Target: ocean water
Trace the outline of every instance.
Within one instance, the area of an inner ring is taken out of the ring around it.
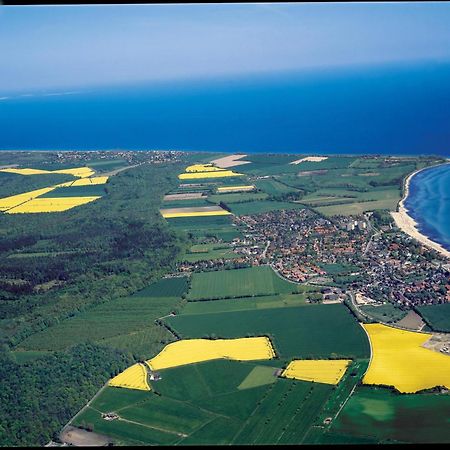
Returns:
[[[0,149],[80,150],[99,149],[170,149],[233,152],[380,154],[412,155],[417,154],[450,155],[450,64],[429,64],[425,65],[312,71],[305,73],[248,76],[237,78],[167,82],[103,88],[69,89],[13,95],[0,92]]]
[[[415,219],[418,224],[419,231],[434,241],[439,243],[448,250],[450,250],[450,164],[443,165],[421,171],[412,177],[410,183],[409,195],[405,201],[405,206],[408,210],[410,215]]]

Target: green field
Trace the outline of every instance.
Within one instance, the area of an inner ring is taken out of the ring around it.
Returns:
[[[283,280],[268,266],[250,267],[249,268],[196,273],[192,275],[191,287],[187,297],[189,300],[214,299],[218,299],[238,297],[245,297],[255,295],[268,295],[286,293],[293,293],[301,291],[301,287],[296,284]]]
[[[153,393],[108,387],[104,388],[91,404],[74,420],[73,425],[86,427],[109,436],[119,445],[141,444],[179,444],[183,445],[204,444],[301,444],[321,419],[328,401],[333,399],[336,405],[335,388],[330,385],[275,378],[275,368],[252,363],[226,360],[217,360],[162,370],[160,380],[151,382]],[[106,421],[101,418],[101,413],[116,412],[120,418],[113,421]],[[347,392],[350,383],[341,390],[342,395]]]
[[[231,338],[266,335],[271,336],[276,349],[281,359],[286,360],[294,358],[321,358],[336,357],[365,358],[369,356],[369,345],[365,333],[354,317],[343,304],[317,305],[311,304],[307,306],[240,311],[204,314],[183,314],[166,318],[166,322],[184,338],[200,338],[204,337]]]
[[[187,290],[189,282],[188,277],[184,276],[176,277],[162,279],[133,294],[132,297],[179,297],[183,295]]]
[[[407,315],[407,311],[404,311],[390,303],[385,303],[387,304],[377,306],[373,306],[369,305],[365,306],[360,306],[359,309],[377,321],[388,323],[395,322],[401,319]]]
[[[362,214],[367,211],[384,210],[388,210],[395,211],[398,203],[398,199],[385,199],[383,200],[369,201],[335,205],[316,207],[315,206],[314,210],[328,217],[340,215],[345,216],[354,215],[358,215]]]
[[[163,201],[161,205],[161,209],[172,208],[195,207],[211,206],[211,203],[206,200],[206,198],[202,198],[200,199],[193,199],[179,200],[167,201]]]
[[[263,192],[242,192],[240,193],[227,193],[212,195],[208,196],[208,200],[214,203],[218,203],[222,202],[226,204],[247,202],[259,200],[264,200],[269,196]]]
[[[106,194],[105,185],[88,185],[84,186],[76,186],[64,187],[58,188],[45,194],[40,196],[39,198],[53,198],[76,197],[102,196]]]
[[[230,443],[243,424],[256,408],[271,384],[277,381],[274,375],[275,368],[262,367],[252,363],[226,360],[216,360],[197,364],[193,364],[170,369],[162,370],[160,380],[151,382],[154,393],[109,387],[104,388],[91,404],[74,420],[73,425],[87,427],[97,432],[106,434],[114,438],[116,444],[176,444],[204,444]],[[113,411],[120,415],[120,419],[109,422],[102,419],[100,414]]]
[[[267,200],[265,201],[257,201],[245,203],[237,203],[230,205],[232,213],[238,216],[243,215],[250,215],[268,212],[273,211],[295,209],[304,209],[303,205],[296,203],[277,201],[271,201]]]
[[[333,275],[345,275],[350,274],[350,273],[359,271],[360,269],[356,266],[348,264],[320,264],[320,267],[328,273],[326,274]]]
[[[450,303],[443,304],[417,307],[417,311],[423,318],[426,323],[435,331],[450,332]]]
[[[450,441],[450,394],[397,394],[385,388],[359,387],[347,403],[330,430],[345,435],[375,438],[380,442],[396,441],[401,442],[428,443],[441,443]]]
[[[295,192],[298,192],[298,189],[286,185],[274,179],[265,179],[263,180],[257,180],[255,183],[256,187],[263,191],[269,195],[273,196],[277,196],[283,194],[287,194]]]
[[[207,229],[217,227],[221,227],[231,225],[231,218],[228,216],[207,216],[203,217],[183,217],[166,219],[171,226],[181,229],[189,229],[193,228],[198,229]]]
[[[228,245],[221,243],[212,243],[208,244],[198,244],[191,247],[186,253],[179,256],[180,261],[194,262],[207,260],[224,259],[234,259],[240,256],[238,253],[233,252],[232,248]]]
[[[277,383],[272,385],[270,390],[256,409],[243,425],[240,431],[233,440],[233,444],[249,445],[262,444],[301,444],[305,435],[315,420],[332,391],[332,386],[318,383],[310,383],[298,381],[284,380],[279,379]]]
[[[310,293],[268,295],[262,296],[244,297],[237,299],[232,299],[205,301],[189,302],[185,305],[182,311],[183,315],[190,314],[202,314],[237,311],[264,309],[299,306],[309,304],[306,302],[309,297],[316,298],[320,295],[312,292]]]

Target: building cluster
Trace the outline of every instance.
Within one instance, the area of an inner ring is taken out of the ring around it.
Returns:
[[[243,232],[243,239],[236,239],[234,244],[240,247],[240,250],[252,255],[258,264],[269,264],[289,281],[304,282],[317,277],[327,275],[326,266],[330,264],[353,264],[363,252],[366,246],[368,230],[365,220],[349,221],[345,218],[332,221],[306,209],[304,210],[291,210],[275,211],[249,216],[242,216],[234,219]],[[348,231],[350,222],[354,226]]]
[[[370,250],[363,259],[364,267],[364,276],[360,288],[361,292],[366,296],[376,301],[389,301],[395,304],[408,307],[431,304],[444,303],[450,301],[450,274],[449,267],[440,255],[419,245],[410,237],[400,232],[389,232],[374,236]]]
[[[102,160],[106,161],[113,160],[125,160],[129,165],[145,162],[155,163],[179,161],[184,154],[184,152],[167,150],[169,151],[160,150],[136,152],[136,151],[121,150],[103,151],[99,150],[97,151],[65,151],[55,152],[53,159],[60,163],[83,163],[85,160],[87,164],[93,157],[98,160]]]

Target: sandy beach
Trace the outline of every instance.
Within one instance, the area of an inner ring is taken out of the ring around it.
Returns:
[[[428,169],[428,167],[418,170],[409,175],[405,181],[405,188],[403,197],[399,203],[397,212],[390,212],[397,226],[403,231],[424,245],[437,251],[450,260],[450,251],[446,250],[441,244],[433,241],[419,231],[417,222],[409,215],[404,203],[409,194],[409,185],[412,177],[422,170]],[[444,164],[449,164],[448,162]]]

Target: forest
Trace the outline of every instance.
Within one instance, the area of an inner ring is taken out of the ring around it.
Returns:
[[[163,162],[139,161],[139,165],[111,176],[105,186],[106,194],[98,201],[60,213],[0,215],[0,365],[2,384],[0,399],[0,445],[45,445],[52,437],[52,433],[61,428],[110,377],[127,367],[133,359],[131,354],[89,343],[77,345],[63,352],[57,352],[24,361],[16,360],[14,350],[26,338],[36,332],[47,328],[94,306],[138,291],[171,270],[185,239],[170,229],[159,214],[159,206],[163,195],[177,185],[177,176],[185,161]],[[66,176],[52,175],[34,177],[5,174],[0,179],[0,193],[5,196],[41,187],[47,183],[66,181]],[[43,166],[43,161],[33,155],[36,160],[26,165],[30,167]],[[85,161],[66,165],[74,167],[89,164],[89,155]],[[24,155],[17,158],[24,165]],[[7,162],[2,154],[2,164]]]

